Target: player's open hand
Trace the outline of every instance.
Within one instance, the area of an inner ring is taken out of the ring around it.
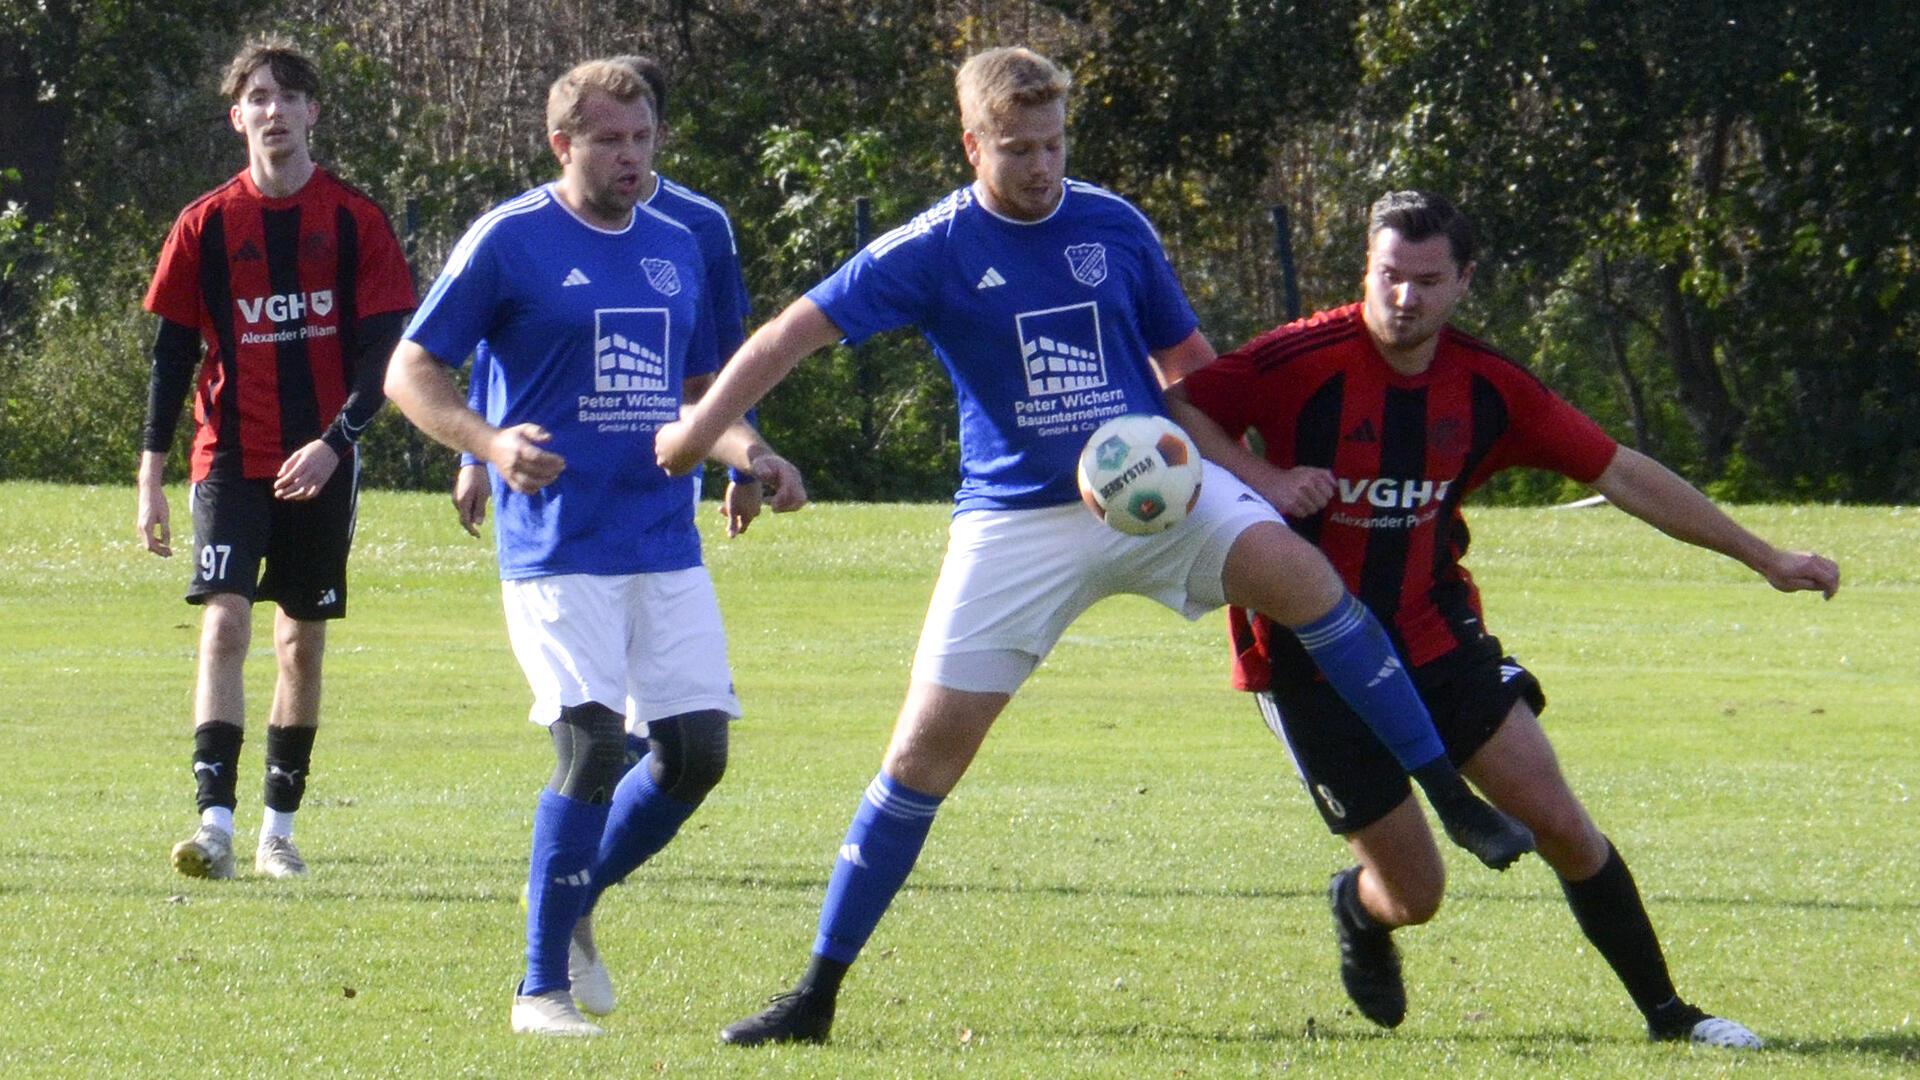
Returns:
[[[565,470],[565,457],[542,448],[553,436],[538,424],[524,423],[498,431],[488,445],[486,456],[511,489],[521,494],[531,494],[550,484]]]
[[[1835,562],[1814,552],[1778,552],[1770,564],[1763,569],[1762,573],[1773,587],[1784,592],[1817,590],[1830,600],[1840,586],[1840,570]]]
[[[763,505],[763,486],[757,479],[743,483],[730,480],[727,486],[718,512],[727,521],[727,533],[730,538],[745,532],[752,522],[761,512]]]
[[[1307,517],[1320,511],[1330,500],[1334,492],[1335,482],[1330,470],[1321,468],[1302,466],[1288,469],[1272,469],[1258,491],[1286,516],[1298,518]]]
[[[658,429],[655,435],[656,460],[660,467],[670,475],[679,476],[688,474],[703,460],[710,447],[695,447],[693,441],[693,431],[691,423],[684,418],[669,423]]]
[[[170,511],[169,503],[162,487],[157,483],[150,485],[143,483],[137,487],[137,530],[147,551],[164,558],[171,556]]]
[[[763,488],[774,513],[786,513],[800,509],[807,503],[808,498],[801,473],[792,463],[775,453],[770,451],[757,454],[752,463],[753,472]]]
[[[316,439],[305,444],[285,459],[275,478],[274,493],[276,498],[291,501],[302,501],[314,498],[330,479],[339,463],[339,455],[322,440]]]
[[[480,537],[480,526],[484,523],[490,498],[490,487],[485,467],[477,464],[463,466],[458,470],[451,498],[460,524],[471,536]]]

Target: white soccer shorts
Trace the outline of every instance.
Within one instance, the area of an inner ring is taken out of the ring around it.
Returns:
[[[502,581],[502,592],[510,643],[535,696],[528,719],[543,726],[553,723],[561,709],[592,701],[614,708],[623,706],[629,727],[639,731],[649,721],[694,711],[717,710],[736,718],[742,713],[733,688],[717,598],[705,566],[676,571],[610,576],[575,574]]]
[[[1205,461],[1201,494],[1187,520],[1165,533],[1131,537],[1101,523],[1080,503],[1030,510],[972,510],[955,515],[950,526],[949,544],[916,651],[912,677],[961,691],[1013,693],[1077,617],[1102,598],[1121,593],[1144,595],[1193,621],[1226,603],[1222,575],[1229,549],[1242,532],[1260,522],[1284,523],[1279,512],[1225,469]]]

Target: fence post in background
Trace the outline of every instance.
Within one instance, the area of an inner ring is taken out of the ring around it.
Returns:
[[[1276,203],[1271,208],[1274,236],[1274,250],[1280,273],[1285,320],[1290,321],[1297,320],[1301,314],[1301,304],[1290,234],[1289,216],[1286,207]]]

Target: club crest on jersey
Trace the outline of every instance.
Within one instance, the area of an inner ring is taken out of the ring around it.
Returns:
[[[1108,381],[1102,349],[1097,303],[1087,302],[1064,307],[1021,313],[1015,317],[1029,397],[1105,387]]]
[[[594,367],[596,392],[623,391],[666,391],[669,386],[669,314],[666,308],[596,309]]]
[[[655,258],[642,258],[641,265],[650,284],[657,291],[669,297],[677,295],[681,290],[681,283],[675,266],[671,261]]]
[[[1105,247],[1099,243],[1070,245],[1064,252],[1075,280],[1089,287],[1098,286],[1107,278],[1108,265]]]

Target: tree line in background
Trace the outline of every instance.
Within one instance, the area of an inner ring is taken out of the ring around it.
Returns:
[[[1531,5],[1488,0],[936,0],[279,0],[0,0],[0,478],[129,483],[135,464],[152,325],[138,304],[172,215],[245,162],[215,87],[226,58],[250,30],[288,31],[318,55],[328,82],[315,155],[390,208],[424,288],[465,226],[487,206],[555,174],[540,128],[545,85],[578,58],[632,51],[657,56],[672,77],[661,171],[719,198],[733,214],[757,315],[767,317],[852,253],[856,196],[884,231],[967,179],[951,94],[952,70],[969,51],[1027,42],[1073,70],[1070,172],[1128,195],[1155,220],[1214,344],[1228,348],[1284,317],[1270,207],[1285,208],[1308,311],[1357,297],[1367,204],[1383,190],[1417,186],[1450,194],[1477,220],[1485,247],[1461,325],[1515,356],[1626,442],[1656,454],[1724,497],[1914,502],[1920,488],[1920,10],[1904,0],[1821,5],[1783,1],[1631,0],[1609,5]],[[956,474],[955,420],[943,375],[919,338],[896,335],[808,362],[762,406],[762,425],[826,498],[944,498]],[[449,483],[453,459],[387,411],[363,444],[370,483],[433,488]],[[1509,499],[1560,497],[1557,478],[1519,476],[1495,493]]]

